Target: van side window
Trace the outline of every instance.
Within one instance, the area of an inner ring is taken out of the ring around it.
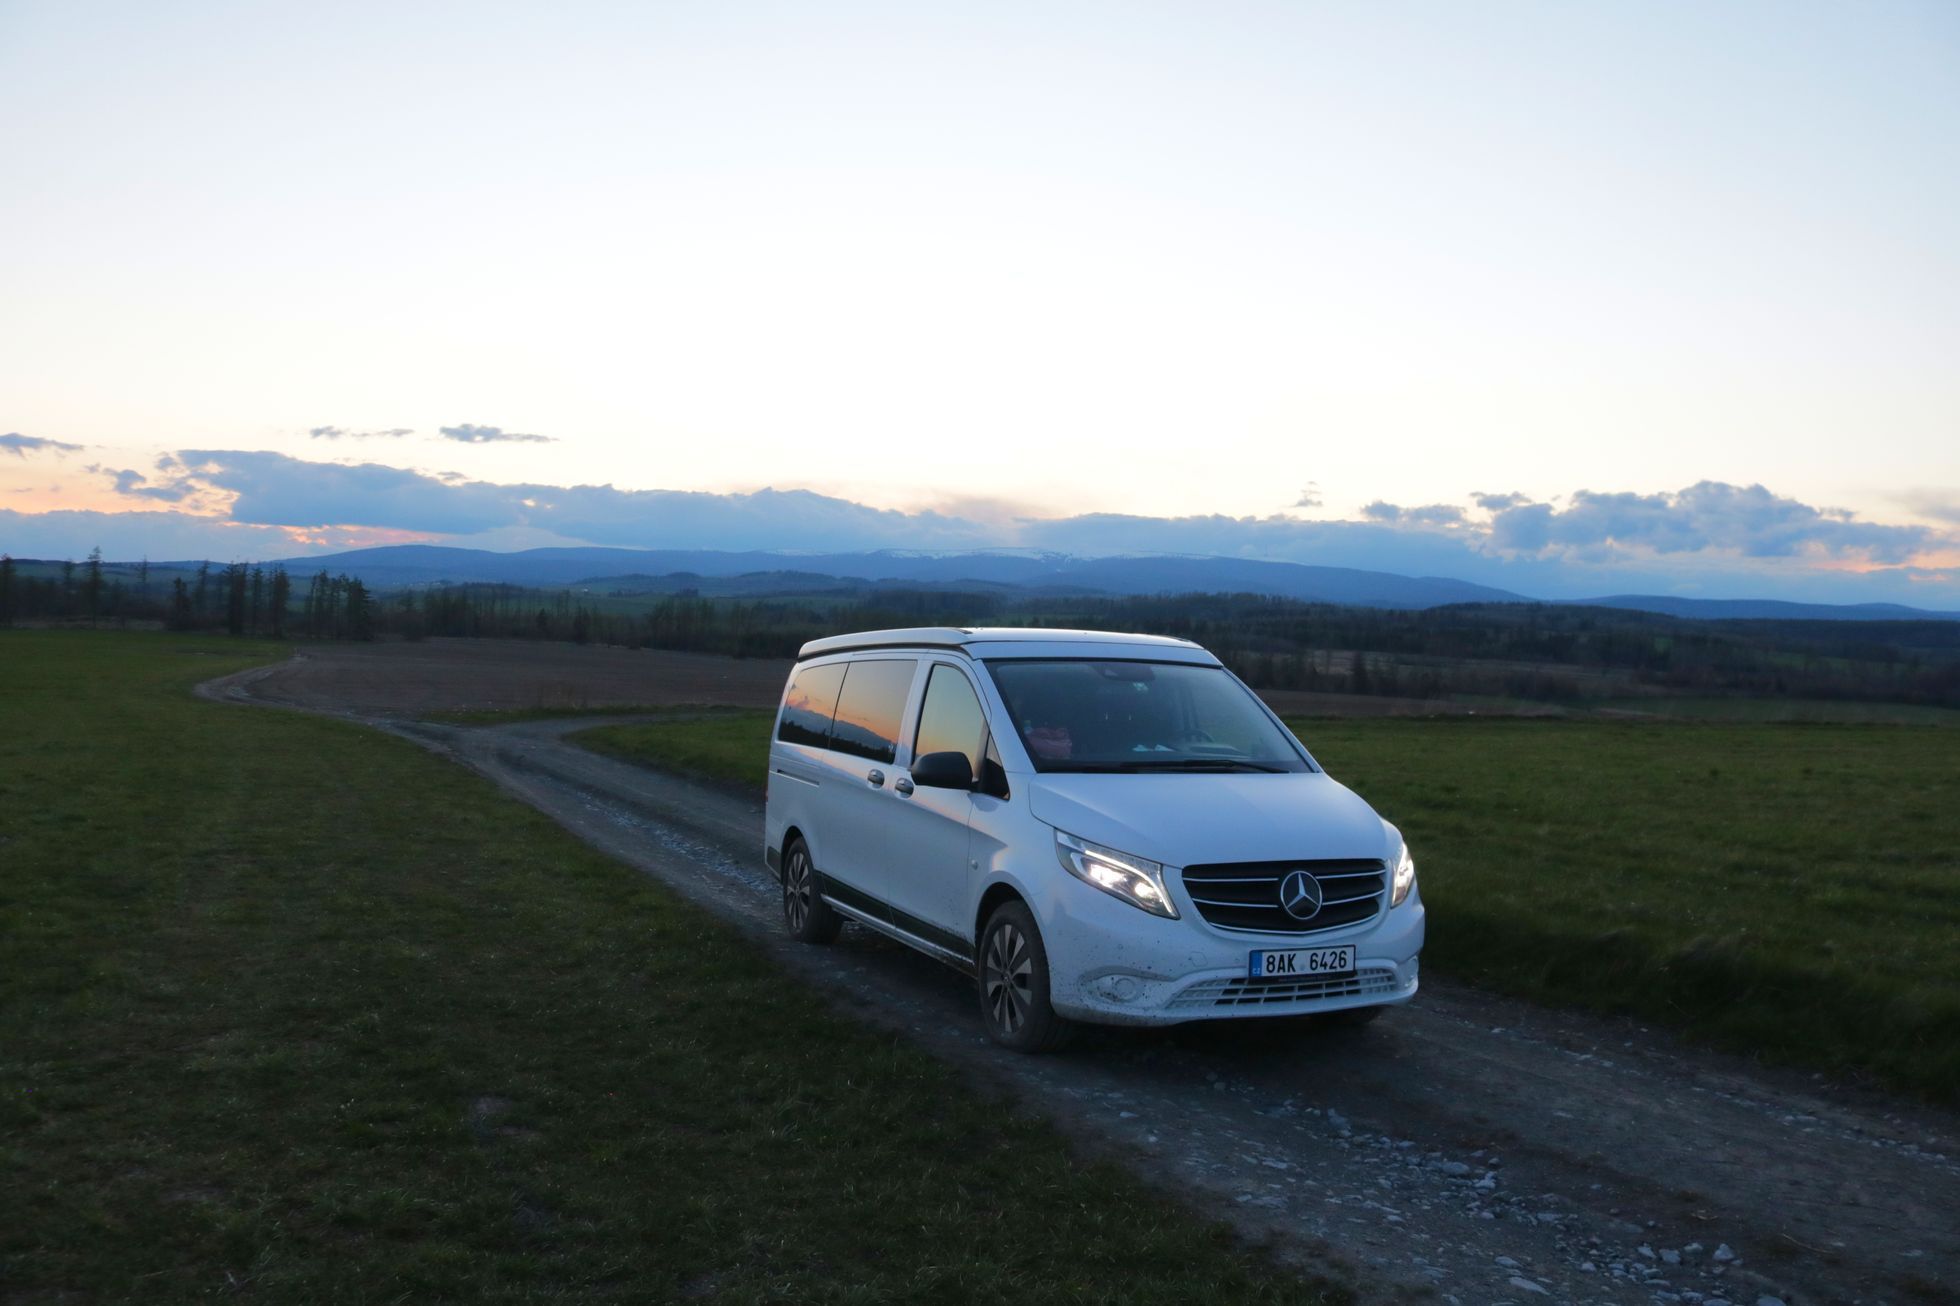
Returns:
[[[786,691],[777,738],[784,742],[824,747],[828,745],[839,692],[844,679],[845,663],[796,668]]]
[[[864,660],[850,662],[831,730],[829,746],[838,751],[883,763],[893,763],[903,714],[917,664],[915,659],[898,660]]]
[[[935,664],[930,673],[922,705],[913,755],[915,759],[930,753],[949,751],[961,753],[967,758],[970,767],[978,764],[981,742],[986,730],[986,722],[979,702],[965,676],[951,665]]]

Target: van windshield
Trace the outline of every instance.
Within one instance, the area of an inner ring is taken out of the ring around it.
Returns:
[[[1166,662],[1027,659],[997,659],[986,664],[1036,769],[1042,772],[1261,771],[1299,773],[1311,767],[1250,693],[1222,668]]]

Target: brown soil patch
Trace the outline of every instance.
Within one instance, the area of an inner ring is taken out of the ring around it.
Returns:
[[[304,708],[382,717],[415,717],[438,712],[697,705],[712,704],[774,709],[787,679],[790,662],[602,646],[511,640],[430,639],[425,641],[304,646],[295,658],[273,668],[253,684],[253,697]]]

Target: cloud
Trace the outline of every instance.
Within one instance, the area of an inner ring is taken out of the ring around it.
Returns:
[[[1860,522],[1847,510],[1816,507],[1774,494],[1761,485],[1739,486],[1705,480],[1680,491],[1650,494],[1577,491],[1563,511],[1546,504],[1525,504],[1498,511],[1490,526],[1490,542],[1500,550],[1534,554],[1555,553],[1598,560],[1641,554],[1666,556],[1712,552],[1753,559],[1793,558],[1898,565],[1949,542],[1930,527]]]
[[[1466,511],[1458,505],[1434,504],[1408,508],[1378,500],[1365,506],[1361,511],[1368,520],[1389,523],[1400,522],[1418,526],[1455,526],[1463,524]]]
[[[970,548],[999,543],[1001,530],[931,510],[909,513],[879,509],[808,491],[766,489],[746,494],[618,489],[610,485],[562,486],[490,483],[367,463],[350,465],[309,462],[272,452],[188,450],[178,454],[184,468],[175,483],[227,495],[231,520],[287,527],[357,526],[460,536],[521,526],[588,543],[635,547],[821,550],[893,547]]]
[[[229,517],[244,524],[309,528],[336,525],[407,529],[436,534],[468,534],[514,523],[518,512],[516,487],[501,487],[479,482],[449,485],[418,472],[372,463],[352,465],[310,462],[271,452],[188,450],[178,453],[184,468],[179,481],[230,495]]]
[[[79,452],[84,446],[44,438],[32,437],[17,433],[0,434],[0,449],[11,453],[17,458],[24,459],[28,451],[39,452],[49,451],[59,453]]]
[[[1578,492],[1561,504],[1517,502],[1475,521],[1457,504],[1402,506],[1378,499],[1358,521],[1309,520],[1294,515],[1151,517],[1112,514],[1042,517],[998,503],[952,500],[912,512],[880,509],[808,490],[771,488],[732,494],[493,482],[382,465],[316,462],[264,451],[185,450],[160,460],[155,476],[103,468],[121,495],[179,505],[180,513],[107,515],[195,522],[219,541],[267,537],[281,541],[269,550],[231,543],[211,556],[286,556],[334,541],[438,541],[494,548],[589,544],[648,549],[772,550],[803,553],[1015,547],[1080,555],[1163,554],[1218,556],[1457,578],[1527,595],[1563,599],[1635,592],[1741,595],[1837,601],[1889,599],[1929,607],[1960,606],[1960,576],[1949,568],[1960,551],[1960,532],[1865,522],[1842,510],[1807,505],[1757,487],[1705,482],[1666,494]],[[40,531],[10,527],[0,540],[21,554]],[[15,522],[54,524],[50,515],[20,515]]]
[[[104,467],[91,467],[90,470],[109,476],[116,494],[165,502],[182,502],[193,494],[193,487],[179,479],[161,484],[150,484],[145,474],[132,470],[117,470]]]
[[[1303,508],[1317,508],[1323,506],[1323,498],[1317,482],[1311,482],[1303,490],[1293,506]]]
[[[546,443],[555,441],[553,437],[535,434],[507,432],[498,427],[465,423],[457,426],[440,428],[440,433],[444,438],[455,441],[474,444],[509,442]]]
[[[1473,492],[1471,496],[1472,500],[1478,508],[1494,513],[1532,503],[1528,496],[1515,492],[1498,494],[1481,492]]]
[[[144,557],[156,560],[266,560],[292,556],[303,551],[286,532],[266,527],[253,527],[167,510],[108,513],[68,510],[31,514],[0,508],[0,549],[18,557],[79,558],[98,546],[110,560],[133,560]]]
[[[1010,532],[1018,522],[1043,515],[1042,510],[1032,503],[1000,496],[973,495],[956,493],[939,497],[926,504],[917,505],[918,510],[927,510],[939,515],[998,527]]]
[[[1894,496],[1894,500],[1920,516],[1960,525],[1960,488],[1929,488],[1911,491]]]
[[[364,440],[381,438],[386,439],[396,439],[406,437],[413,434],[412,428],[394,428],[367,430],[353,430],[331,426],[322,426],[309,429],[308,435],[314,439],[338,440],[343,439]]]
[[[1422,525],[1443,526],[1461,525],[1465,518],[1465,511],[1461,506],[1444,504],[1430,504],[1404,510],[1404,520]]]
[[[1550,525],[1554,510],[1549,504],[1526,504],[1513,507],[1498,513],[1491,524],[1489,538],[1497,548],[1515,553],[1534,554],[1545,550],[1551,543]]]
[[[294,527],[354,526],[457,535],[516,528],[546,531],[564,538],[625,547],[766,549],[963,548],[1018,545],[1086,552],[1182,552],[1354,565],[1353,551],[1364,545],[1382,569],[1461,567],[1465,554],[1601,563],[1695,555],[1899,565],[1953,542],[1931,527],[1865,523],[1840,510],[1813,507],[1757,487],[1704,482],[1670,494],[1575,492],[1566,508],[1531,502],[1503,509],[1485,526],[1471,526],[1457,504],[1402,506],[1379,500],[1366,506],[1361,522],[1305,522],[1289,516],[1157,518],[1096,514],[1067,518],[979,518],[927,509],[910,513],[880,509],[809,491],[768,489],[734,494],[486,482],[368,463],[318,464],[271,452],[192,450],[178,453],[181,469],[165,477],[168,489],[191,487],[224,495],[235,522]]]

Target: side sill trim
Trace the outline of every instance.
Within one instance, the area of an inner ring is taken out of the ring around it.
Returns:
[[[886,921],[877,918],[827,894],[822,894],[824,901],[848,918],[895,939],[969,976],[975,973],[973,959],[920,937]]]

